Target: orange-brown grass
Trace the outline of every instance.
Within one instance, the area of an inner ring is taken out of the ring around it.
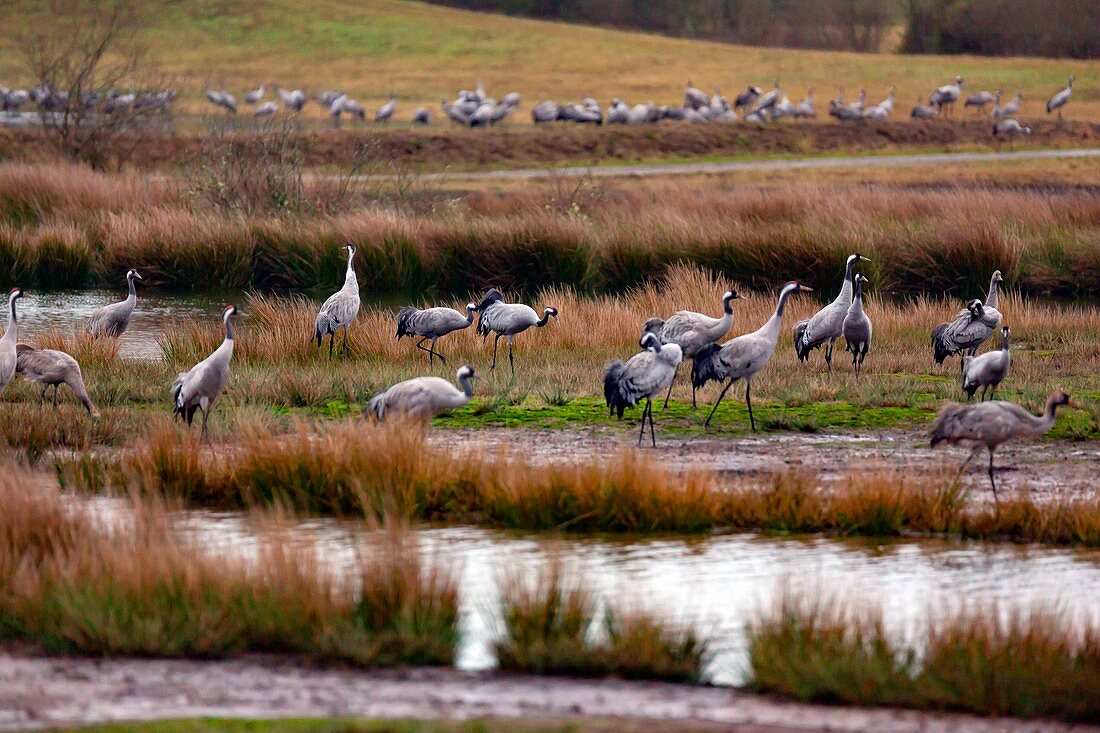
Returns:
[[[1083,625],[1067,615],[1050,610],[1012,611],[976,604],[951,609],[930,624],[920,643],[908,645],[888,632],[882,611],[856,606],[837,597],[800,597],[784,590],[775,603],[747,625],[751,678],[750,687],[807,701],[863,705],[883,705],[1027,717],[1053,717],[1071,721],[1094,722],[1100,719],[1100,629],[1092,618]]]
[[[1054,500],[1041,503],[1024,496],[1004,500],[999,506],[972,506],[951,477],[911,477],[897,472],[857,473],[830,490],[813,474],[792,471],[763,482],[724,483],[716,474],[698,469],[671,471],[640,452],[626,451],[598,460],[578,461],[570,465],[540,464],[505,452],[494,455],[475,449],[461,454],[427,441],[423,427],[361,423],[314,427],[300,424],[294,433],[274,436],[259,426],[243,441],[216,449],[202,447],[193,436],[183,439],[175,428],[157,431],[121,456],[114,483],[150,495],[166,494],[194,504],[225,507],[287,505],[305,511],[382,517],[391,512],[410,519],[473,521],[508,528],[619,532],[699,532],[726,529],[874,536],[941,534],[1062,544],[1100,545],[1100,507],[1095,499]]]
[[[393,544],[388,550],[365,553],[359,573],[337,573],[321,563],[315,548],[282,542],[277,532],[263,536],[255,561],[212,553],[174,534],[163,503],[153,498],[139,499],[117,517],[98,522],[63,502],[56,490],[35,486],[28,475],[5,472],[0,504],[0,638],[32,642],[53,653],[187,657],[219,657],[251,651],[292,653],[316,660],[349,662],[369,666],[399,664],[450,664],[457,636],[457,588],[443,573],[424,569],[414,548]]]
[[[891,291],[938,293],[950,288],[966,293],[986,283],[993,269],[1002,269],[1009,285],[1029,292],[1100,293],[1100,261],[1093,246],[1100,223],[1100,203],[1086,192],[966,187],[924,190],[890,186],[779,184],[764,188],[726,184],[650,182],[625,186],[540,187],[517,192],[477,193],[411,214],[408,206],[370,200],[341,215],[249,216],[221,212],[185,194],[183,185],[160,184],[158,193],[136,193],[134,206],[123,206],[140,179],[76,176],[70,192],[67,175],[48,169],[25,198],[12,186],[0,202],[0,269],[24,285],[112,283],[130,266],[138,266],[150,285],[191,288],[197,283],[232,288],[327,288],[338,282],[343,268],[338,246],[348,239],[360,244],[360,284],[371,292],[409,292],[432,288],[458,294],[494,285],[531,292],[547,285],[571,285],[583,291],[618,290],[652,280],[680,261],[704,266],[747,285],[773,287],[793,277],[831,288],[839,262],[854,248],[875,259],[868,270],[876,287]],[[12,170],[25,177],[35,169],[20,165]]]
[[[710,655],[707,641],[688,629],[678,629],[647,613],[623,609],[621,603],[610,603],[602,607],[581,581],[567,582],[560,562],[554,561],[533,580],[513,575],[506,580],[503,590],[500,638],[494,647],[501,669],[547,675],[564,675],[594,677],[615,676],[630,679],[654,679],[693,683],[699,682]],[[599,640],[592,641],[593,632]]]

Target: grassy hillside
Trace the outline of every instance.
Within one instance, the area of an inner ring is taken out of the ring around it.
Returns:
[[[801,97],[809,85],[817,88],[820,107],[843,84],[852,99],[862,85],[876,101],[895,83],[901,108],[907,112],[914,98],[960,73],[976,89],[1024,89],[1024,115],[1041,115],[1043,102],[1075,72],[1079,83],[1069,114],[1078,118],[1100,119],[1100,63],[1058,60],[876,55],[755,48],[677,39],[468,12],[398,0],[178,0],[149,11],[153,19],[146,34],[163,69],[175,77],[190,110],[207,110],[199,95],[207,79],[239,94],[263,81],[310,89],[344,88],[372,109],[392,90],[399,98],[399,117],[406,120],[414,106],[427,105],[438,111],[439,100],[473,84],[479,74],[492,94],[521,91],[525,102],[520,118],[527,122],[530,105],[543,98],[565,99],[591,95],[605,101],[616,95],[634,101],[677,102],[688,78],[707,91],[717,86],[731,96],[750,82],[766,87],[777,73],[792,99]],[[0,41],[0,81],[27,83],[8,33]],[[20,24],[16,3],[0,13],[5,28]]]

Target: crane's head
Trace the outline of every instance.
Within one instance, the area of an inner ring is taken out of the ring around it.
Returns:
[[[955,80],[958,85],[962,85],[964,81],[963,77],[961,76],[957,76],[956,75]]]
[[[855,264],[859,262],[871,262],[870,258],[868,258],[858,253],[854,253],[848,257],[847,262],[848,266]]]
[[[807,292],[813,292],[813,289],[807,286],[802,285],[797,281],[790,281],[784,285],[780,293]]]
[[[1001,330],[1002,336],[1004,339],[1008,339],[1010,335],[1011,331],[1010,327],[1004,325]]]
[[[736,290],[731,288],[723,294],[722,300],[723,304],[726,304],[733,300],[744,299]]]
[[[231,317],[238,315],[238,310],[235,305],[229,304],[224,307],[223,312],[223,320],[226,320]]]
[[[979,299],[973,299],[967,303],[967,308],[974,317],[981,317],[984,313],[984,307],[982,301]]]
[[[659,353],[663,347],[659,337],[654,332],[646,331],[641,337],[639,341],[639,346],[644,350],[651,349],[655,352]]]
[[[459,382],[465,379],[479,379],[480,377],[471,365],[466,364],[459,368],[456,373],[456,378]]]
[[[544,308],[544,316],[551,316],[556,319],[558,316],[558,309],[552,306],[548,306]]]
[[[471,302],[466,304],[466,308],[467,312],[476,311],[478,310],[478,305],[474,303]]]
[[[854,279],[855,282],[861,283],[865,283],[869,282],[867,277],[861,273],[858,273]]]
[[[136,279],[141,280],[143,279],[140,275],[136,269],[130,269],[126,274],[127,279]]]
[[[14,302],[14,300],[20,298],[24,297],[24,293],[22,289],[18,287],[12,287],[9,293],[9,302]]]
[[[349,242],[344,245],[343,249],[344,249],[348,252],[349,256],[353,256],[357,250],[357,246]]]
[[[1076,408],[1083,408],[1084,404],[1071,399],[1068,393],[1061,391],[1057,391],[1052,393],[1048,401],[1055,406],[1066,406]]]
[[[998,283],[1003,282],[1002,274],[1000,270],[995,270],[992,276],[992,280]]]

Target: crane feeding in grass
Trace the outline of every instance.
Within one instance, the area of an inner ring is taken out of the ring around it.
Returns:
[[[384,123],[390,120],[393,116],[396,110],[396,98],[391,94],[387,102],[377,109],[375,116],[375,122],[380,123]]]
[[[980,387],[982,391],[980,401],[985,401],[987,388],[991,390],[989,395],[991,400],[995,394],[995,390],[1008,374],[1010,363],[1010,342],[1009,338],[1011,330],[1008,326],[1003,326],[1001,330],[1002,336],[1002,344],[1000,349],[984,353],[978,356],[967,356],[963,358],[963,372],[962,385],[969,402]]]
[[[694,358],[703,348],[723,338],[729,331],[733,323],[732,301],[741,298],[735,290],[729,290],[724,293],[721,300],[723,315],[717,318],[690,311],[679,311],[665,320],[654,318],[647,320],[644,326],[644,332],[655,334],[662,344],[676,344],[681,348],[683,358]],[[667,406],[674,379],[669,383],[664,405]],[[696,391],[693,386],[692,395],[692,407],[696,408]]]
[[[77,400],[83,405],[93,419],[99,419],[100,413],[91,400],[84,383],[81,369],[77,361],[70,355],[62,351],[49,349],[37,349],[25,344],[17,344],[17,362],[16,371],[29,381],[42,385],[39,403],[43,403],[48,389],[52,386],[54,390],[53,401],[54,407],[58,407],[58,392],[60,384],[68,384]]]
[[[842,323],[842,334],[845,340],[845,349],[852,354],[854,372],[858,377],[861,372],[862,365],[870,346],[873,333],[872,323],[863,309],[862,284],[869,280],[861,273],[854,278],[853,300]]]
[[[681,348],[675,343],[662,344],[660,338],[652,332],[645,332],[639,344],[644,350],[625,361],[615,360],[606,366],[604,372],[604,392],[609,414],[616,414],[621,421],[625,407],[632,407],[644,399],[646,403],[643,411],[638,442],[640,447],[644,435],[647,418],[650,426],[651,444],[656,448],[652,409],[652,400],[664,391],[665,387],[671,385],[683,356]]]
[[[547,325],[551,317],[558,318],[558,308],[551,306],[545,306],[541,320],[534,310],[525,304],[505,303],[502,293],[495,288],[491,288],[478,306],[479,315],[477,332],[485,338],[491,333],[495,334],[493,356],[493,361],[490,372],[496,369],[498,345],[501,337],[505,337],[508,344],[508,353],[511,372],[514,377],[513,341],[515,336],[533,327],[541,328]]]
[[[1000,91],[997,92],[998,100],[994,107],[992,114],[994,120],[1009,118],[1017,114],[1020,108],[1022,100],[1022,92],[1017,90],[1014,99],[1002,106],[999,106],[999,101]]]
[[[942,114],[946,112],[948,117],[953,110],[953,105],[960,98],[964,84],[963,76],[955,76],[955,83],[941,86],[932,93],[929,98],[929,104],[935,107]]]
[[[429,353],[429,366],[433,363],[433,357],[439,357],[444,365],[446,360],[443,354],[435,350],[436,340],[455,331],[464,329],[472,325],[478,306],[473,303],[467,303],[465,315],[454,309],[447,307],[435,307],[421,310],[413,307],[407,307],[400,310],[397,316],[397,325],[396,338],[400,340],[404,336],[421,337],[415,347]],[[429,347],[425,349],[423,343],[430,339]]]
[[[136,304],[136,289],[134,281],[143,279],[135,269],[130,269],[126,275],[128,290],[128,297],[123,301],[102,307],[93,312],[85,326],[85,331],[94,337],[104,336],[118,338],[125,332],[131,320]]]
[[[470,365],[464,365],[457,370],[456,377],[458,387],[439,377],[424,376],[402,381],[379,393],[372,398],[363,415],[381,420],[398,415],[426,421],[447,410],[462,407],[469,402],[473,394],[472,381],[480,377]]]
[[[16,372],[17,364],[17,351],[18,323],[16,301],[24,295],[20,288],[16,287],[9,292],[9,299],[6,330],[0,341],[0,392],[1,394]]]
[[[280,86],[276,86],[276,91],[280,97],[285,108],[293,110],[300,113],[307,101],[307,95],[302,89],[288,90]]]
[[[226,334],[222,344],[209,356],[187,371],[178,375],[171,388],[174,406],[173,413],[184,419],[190,429],[196,411],[202,411],[201,438],[206,440],[209,415],[217,401],[224,392],[230,375],[230,362],[234,349],[235,335],[231,319],[239,313],[234,305],[227,305],[223,310],[222,319]]]
[[[950,404],[941,409],[933,424],[930,443],[933,448],[942,443],[973,446],[972,452],[959,470],[960,475],[983,445],[989,452],[988,474],[996,502],[997,490],[994,474],[994,452],[1002,444],[1012,439],[1040,435],[1050,429],[1055,423],[1057,408],[1061,406],[1082,407],[1079,403],[1072,401],[1067,393],[1058,390],[1050,395],[1043,413],[1038,417],[1020,405],[1004,401],[991,401],[967,404]]]
[[[245,100],[247,104],[255,105],[259,103],[263,100],[266,91],[265,84],[261,83],[257,89],[247,91],[245,95]]]
[[[968,96],[964,103],[964,108],[974,107],[976,115],[982,115],[985,111],[985,107],[992,103],[996,104],[1000,97],[1000,89],[993,92],[983,90]]]
[[[843,323],[852,302],[855,267],[861,262],[870,262],[869,258],[856,253],[847,257],[844,279],[841,290],[834,301],[817,312],[812,318],[798,322],[793,329],[795,350],[800,361],[805,363],[814,349],[824,346],[828,374],[832,374],[831,361],[835,341],[843,335]]]
[[[330,340],[329,357],[333,355],[335,334],[339,330],[343,329],[343,354],[347,355],[348,341],[348,329],[358,314],[361,302],[357,280],[353,262],[357,247],[349,242],[343,247],[348,251],[347,269],[343,287],[327,299],[321,307],[316,317],[313,338],[318,348],[322,345],[324,336],[328,335]]]
[[[1069,101],[1073,91],[1073,86],[1075,79],[1075,75],[1070,75],[1068,80],[1067,87],[1053,95],[1048,101],[1046,105],[1046,111],[1049,114],[1057,110],[1059,122],[1062,118],[1062,110]]]
[[[712,344],[704,348],[695,358],[692,370],[692,380],[693,388],[701,387],[709,381],[727,381],[704,424],[708,426],[727,391],[737,379],[744,379],[746,384],[745,397],[752,429],[755,433],[755,423],[751,405],[750,390],[753,377],[770,359],[777,345],[785,304],[789,296],[797,291],[809,292],[813,290],[792,280],[781,289],[775,311],[769,320],[757,331],[737,337],[723,344]]]

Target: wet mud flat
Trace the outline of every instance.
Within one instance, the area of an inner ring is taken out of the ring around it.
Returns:
[[[781,433],[732,434],[719,432],[690,436],[658,435],[657,448],[650,447],[648,431],[640,451],[669,468],[714,470],[733,484],[743,481],[764,481],[793,469],[819,475],[825,484],[840,488],[853,474],[900,471],[910,477],[926,476],[930,481],[953,477],[970,455],[970,449],[960,446],[929,447],[927,430],[882,430],[870,431],[842,431],[815,434]],[[1033,440],[1007,443],[997,450],[995,463],[999,494],[1003,497],[1028,490],[1036,500],[1093,497],[1100,486],[1100,443]],[[440,430],[433,439],[453,448],[498,450],[528,457],[536,462],[563,463],[599,459],[637,446],[637,428],[625,423],[622,429],[593,428],[586,430],[571,429],[550,431],[530,428]],[[961,484],[971,490],[973,498],[993,500],[987,473],[988,455],[983,446],[962,472]]]
[[[899,733],[959,733],[1096,731],[1100,728],[1041,721],[1025,721],[892,710],[831,707],[787,702],[725,688],[608,680],[596,681],[433,669],[370,671],[313,668],[273,657],[253,657],[230,661],[144,660],[96,660],[31,656],[22,651],[0,652],[0,730],[29,730],[112,722],[192,717],[253,718],[312,717],[447,719],[519,718],[564,724],[581,718],[617,721],[612,730],[674,731],[686,726],[700,730],[784,733],[811,731]]]

